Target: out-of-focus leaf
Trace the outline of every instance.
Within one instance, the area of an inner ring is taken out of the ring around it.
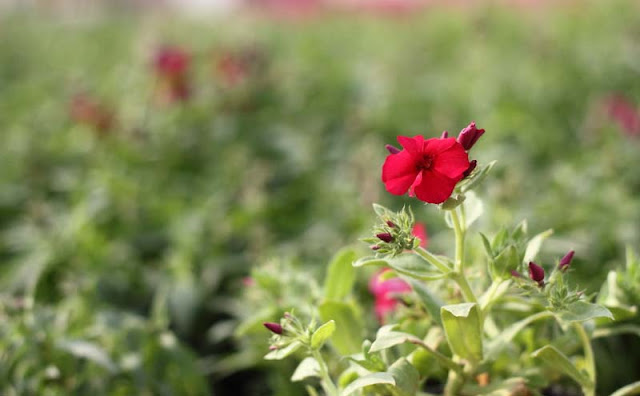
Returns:
[[[562,321],[569,322],[584,321],[601,317],[613,320],[614,318],[612,314],[606,307],[596,304],[590,303],[583,301],[577,301],[568,305],[566,309],[561,311],[557,312],[558,319]]]
[[[544,241],[553,234],[553,230],[550,229],[538,234],[531,239],[528,243],[525,252],[523,260],[524,264],[534,260],[541,248]]]
[[[394,378],[391,374],[384,372],[375,373],[369,374],[359,378],[352,382],[342,391],[341,396],[349,396],[354,392],[365,387],[378,384],[383,384],[396,385],[396,382]]]
[[[436,323],[440,324],[442,323],[441,318],[440,308],[444,305],[440,298],[429,289],[427,285],[420,281],[404,276],[402,278],[409,283],[414,291],[418,296],[420,301]]]
[[[290,355],[299,349],[303,345],[299,341],[295,341],[282,348],[271,351],[266,355],[265,355],[264,359],[269,360],[280,360]]]
[[[593,383],[586,374],[578,370],[569,359],[569,358],[553,346],[547,345],[535,351],[532,355],[533,357],[542,359],[546,364],[556,370],[564,373],[575,380],[584,387],[592,387]]]
[[[478,307],[476,303],[461,303],[463,304],[448,305],[441,307],[441,313],[442,321],[446,337],[452,351],[457,355],[464,359],[475,362],[479,362],[483,359],[482,332],[480,314]]]
[[[84,358],[93,362],[112,372],[116,372],[116,366],[104,350],[99,346],[93,343],[81,340],[64,340],[57,344],[58,348],[66,351],[77,357]]]
[[[390,366],[387,372],[392,375],[395,380],[395,385],[401,396],[414,396],[418,390],[419,384],[420,376],[415,367],[404,358],[400,358]]]
[[[350,293],[355,279],[355,270],[351,263],[355,260],[356,254],[353,249],[348,248],[339,251],[334,257],[328,267],[324,286],[325,294],[325,298],[328,300],[342,300]]]
[[[349,355],[359,351],[362,340],[362,329],[364,328],[358,310],[351,304],[334,301],[326,301],[317,308],[323,321],[335,320],[335,326],[337,330],[331,339],[331,343],[338,351],[341,355]]]
[[[319,349],[324,343],[328,339],[333,335],[336,329],[335,320],[330,320],[321,326],[312,334],[311,339],[311,348],[315,349]]]
[[[294,372],[290,380],[294,382],[305,380],[304,379],[312,377],[319,377],[320,369],[319,364],[315,358],[311,357],[307,357],[303,359]]]

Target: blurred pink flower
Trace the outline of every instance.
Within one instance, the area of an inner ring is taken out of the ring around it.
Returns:
[[[76,94],[71,100],[69,106],[69,115],[72,120],[79,124],[86,125],[93,128],[98,134],[103,135],[113,127],[114,123],[113,113],[104,105],[95,98],[85,94]]]
[[[605,100],[605,108],[611,120],[615,121],[625,134],[629,136],[640,136],[640,112],[636,106],[625,97],[621,95],[613,95]]]
[[[381,276],[386,272],[391,270],[387,268],[378,272],[370,279],[369,288],[375,299],[375,314],[380,323],[384,323],[386,316],[394,310],[398,303],[397,295],[412,291],[410,285],[403,280],[397,277],[385,280],[381,280]]]

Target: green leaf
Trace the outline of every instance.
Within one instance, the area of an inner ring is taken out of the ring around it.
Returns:
[[[383,384],[396,385],[396,382],[394,378],[391,374],[384,372],[379,372],[377,373],[373,373],[359,378],[349,384],[343,391],[341,395],[343,396],[347,396],[358,390],[368,386],[379,384]]]
[[[325,298],[329,300],[343,300],[351,291],[355,278],[355,270],[351,263],[355,260],[356,254],[354,250],[347,248],[339,251],[334,257],[328,267],[324,286],[325,290]]]
[[[332,335],[331,343],[341,355],[349,355],[359,351],[362,341],[362,332],[364,328],[359,312],[353,305],[336,301],[326,301],[318,307],[320,315],[323,321],[335,320],[335,325],[339,330]]]
[[[398,360],[391,365],[388,370],[388,373],[391,374],[395,381],[397,390],[401,396],[413,396],[417,393],[419,385],[420,376],[416,368],[403,357]]]
[[[478,198],[474,191],[469,191],[466,195],[466,199],[463,205],[465,216],[465,228],[467,229],[479,218],[480,218],[484,211],[484,206],[482,200]]]
[[[291,378],[291,382],[296,382],[301,381],[307,378],[316,377],[320,377],[320,366],[316,359],[312,357],[307,357],[300,363],[294,372]]]
[[[636,395],[640,394],[640,380],[635,382],[627,385],[617,390],[609,396],[629,396]]]
[[[410,334],[401,332],[393,331],[393,328],[397,325],[385,325],[378,330],[376,337],[376,339],[371,346],[369,353],[376,352],[385,349],[414,340],[420,341],[420,339]]]
[[[265,355],[264,359],[269,360],[280,360],[290,355],[296,351],[301,347],[302,347],[302,343],[298,341],[294,341],[283,348],[274,350]]]
[[[331,337],[334,332],[336,328],[335,321],[331,320],[321,326],[312,334],[311,339],[311,349],[319,349],[324,343],[327,339]]]
[[[491,360],[497,357],[498,354],[507,346],[511,344],[514,337],[521,331],[535,321],[547,317],[552,317],[552,314],[547,311],[543,311],[533,315],[531,315],[517,322],[512,324],[506,328],[489,342],[486,349],[487,351],[487,360]]]
[[[550,229],[538,234],[531,239],[528,243],[525,252],[523,262],[527,263],[534,260],[540,250],[543,243],[547,238],[553,234],[553,230]]]
[[[440,309],[444,304],[443,303],[438,296],[433,293],[424,283],[408,277],[402,276],[403,279],[408,282],[414,291],[418,296],[420,301],[436,323],[440,325],[442,324]]]
[[[494,160],[480,169],[479,171],[473,172],[470,179],[465,183],[461,185],[461,191],[464,193],[472,189],[482,183],[497,161]]]
[[[86,359],[106,369],[111,372],[116,372],[116,367],[106,352],[99,346],[91,342],[80,340],[62,340],[57,345],[58,348],[67,352],[76,357]]]
[[[445,275],[423,259],[413,254],[403,254],[396,257],[392,258],[386,260],[388,265],[389,266],[399,273],[406,275],[415,279],[426,280],[434,280],[443,278]]]
[[[532,354],[533,357],[542,359],[546,364],[554,369],[564,373],[572,378],[585,388],[589,388],[594,385],[588,376],[576,368],[566,355],[565,355],[553,346],[548,345],[539,349]]]
[[[483,243],[484,248],[486,253],[489,258],[493,258],[494,254],[493,253],[493,249],[491,248],[491,244],[488,239],[482,232],[479,233]]]
[[[382,205],[380,205],[375,203],[372,205],[375,212],[378,216],[382,218],[386,217],[390,217],[391,213],[394,213]]]
[[[480,314],[478,307],[476,303],[463,303],[461,304],[449,305],[441,307],[441,315],[446,337],[451,349],[454,353],[462,358],[476,363],[482,360],[483,355],[482,344],[482,332]]]
[[[596,304],[590,303],[583,301],[577,301],[568,305],[566,309],[556,313],[559,320],[567,322],[583,321],[603,317],[613,320],[614,318],[611,312],[606,307]]]

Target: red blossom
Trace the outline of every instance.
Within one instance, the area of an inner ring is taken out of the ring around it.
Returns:
[[[191,93],[189,85],[189,80],[188,69],[191,61],[188,53],[179,47],[166,46],[159,49],[156,53],[153,60],[153,66],[158,79],[158,100],[163,103],[169,103],[187,100]]]
[[[406,293],[411,291],[410,285],[403,280],[397,277],[385,280],[381,280],[381,275],[390,270],[391,269],[387,268],[375,274],[371,279],[369,284],[369,288],[375,298],[375,313],[380,323],[383,323],[386,316],[395,309],[398,303],[397,296],[399,294]]]
[[[425,225],[422,223],[415,223],[415,224],[412,230],[412,234],[420,240],[420,247],[425,248],[427,247],[428,243],[428,236],[427,234]]]
[[[382,180],[385,184],[387,191],[395,195],[403,195],[408,191],[410,196],[414,196],[425,202],[436,204],[446,201],[452,193],[456,185],[463,177],[470,164],[467,153],[461,144],[457,142],[455,138],[433,138],[425,140],[423,136],[408,137],[398,136],[398,141],[404,149],[396,154],[390,154],[386,159],[382,169]]]
[[[617,123],[626,135],[631,136],[640,136],[640,112],[633,103],[623,96],[619,95],[613,95],[606,102],[607,111],[610,118]]]

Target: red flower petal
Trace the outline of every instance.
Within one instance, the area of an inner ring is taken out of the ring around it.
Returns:
[[[388,192],[397,195],[401,195],[405,194],[414,181],[419,172],[417,171],[415,161],[412,155],[406,150],[404,150],[399,153],[387,156],[382,169],[382,179]]]
[[[412,230],[412,234],[420,240],[420,246],[424,248],[426,248],[428,243],[428,237],[425,225],[422,223],[415,223]]]
[[[458,181],[463,177],[464,173],[469,167],[470,164],[467,153],[461,145],[455,141],[452,137],[453,144],[448,148],[437,155],[434,159],[432,170],[450,178]]]
[[[402,145],[403,148],[411,154],[417,156],[422,154],[424,150],[425,142],[423,136],[418,135],[411,138],[410,137],[400,136],[397,137],[398,142]]]
[[[417,198],[425,202],[436,204],[439,204],[447,200],[451,195],[459,179],[452,179],[435,171],[422,171],[422,181],[420,184],[415,186],[414,191]]]

